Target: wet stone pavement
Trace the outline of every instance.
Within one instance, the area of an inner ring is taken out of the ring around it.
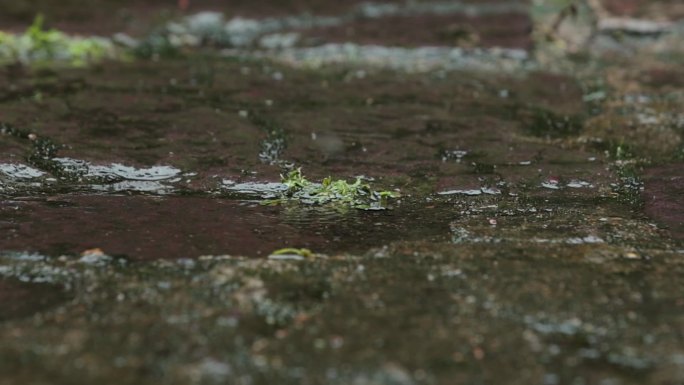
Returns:
[[[284,1],[244,2],[193,1],[185,14],[164,2],[90,2],[65,1],[61,7],[35,0],[30,7],[1,0],[0,30],[23,29],[37,11],[65,32],[111,35],[119,31],[152,50],[150,41],[169,41],[175,54],[102,61],[85,67],[6,64],[0,72],[0,384],[510,384],[577,385],[684,384],[684,125],[683,16],[681,5],[672,1],[583,2],[574,18],[559,19],[563,9],[554,1],[389,2],[385,3]],[[287,188],[280,176],[298,167],[313,182],[327,177],[362,182],[400,195],[375,210],[291,200],[273,203]],[[667,20],[667,31],[651,34],[642,23]],[[283,248],[307,248],[310,252],[274,253]]]

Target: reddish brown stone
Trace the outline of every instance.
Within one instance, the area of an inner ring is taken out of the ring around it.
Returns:
[[[645,177],[645,189],[643,194],[646,207],[645,209],[647,214],[660,223],[668,227],[673,237],[680,239],[684,239],[684,164],[680,163],[656,167],[648,170]]]

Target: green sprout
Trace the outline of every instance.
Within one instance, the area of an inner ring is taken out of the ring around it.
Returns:
[[[265,204],[278,204],[288,201],[298,201],[305,204],[321,205],[328,204],[340,204],[363,210],[378,210],[385,209],[389,200],[400,196],[397,192],[387,191],[374,191],[369,184],[363,182],[361,178],[357,178],[353,184],[343,180],[334,180],[330,177],[323,179],[321,183],[315,183],[308,180],[302,175],[301,168],[297,168],[280,177],[286,188],[278,199],[266,201]]]

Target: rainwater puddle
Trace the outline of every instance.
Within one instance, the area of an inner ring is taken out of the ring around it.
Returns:
[[[204,255],[217,255],[266,256],[274,250],[286,247],[304,247],[321,253],[364,252],[372,247],[400,239],[421,239],[448,234],[448,218],[427,220],[434,210],[393,210],[382,212],[364,212],[350,208],[306,207],[298,204],[278,206],[265,206],[255,202],[202,197],[159,197],[135,195],[64,195],[41,199],[15,200],[0,202],[0,250],[38,252],[50,255],[79,254],[88,249],[99,248],[109,255],[129,257],[136,260],[194,258]]]

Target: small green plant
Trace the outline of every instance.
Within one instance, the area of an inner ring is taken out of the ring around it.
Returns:
[[[282,182],[287,188],[278,199],[266,201],[265,204],[278,204],[288,201],[298,201],[305,204],[323,205],[328,204],[342,204],[358,209],[371,210],[386,209],[389,199],[400,197],[397,192],[387,191],[374,191],[369,184],[365,183],[358,177],[353,184],[343,180],[334,180],[330,177],[325,178],[321,183],[315,183],[308,180],[302,175],[301,168],[297,168],[281,176]]]
[[[70,36],[56,29],[44,29],[44,19],[42,15],[38,15],[31,26],[22,34],[18,35],[0,32],[0,62],[18,62],[26,64],[46,64],[60,62],[78,66],[86,64],[93,61],[115,56],[114,44],[108,39],[93,37],[89,38]]]

